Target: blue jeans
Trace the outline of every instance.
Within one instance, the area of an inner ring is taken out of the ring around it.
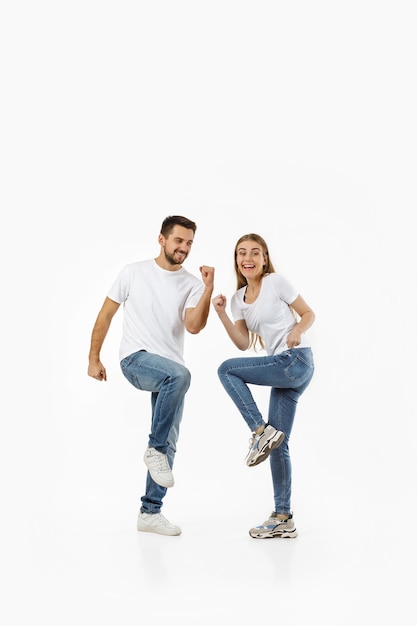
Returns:
[[[254,431],[265,422],[254,400],[249,384],[267,386],[271,387],[268,414],[268,423],[286,434],[283,443],[270,453],[270,463],[274,495],[275,512],[285,514],[291,513],[291,493],[292,471],[289,449],[289,440],[294,420],[298,399],[311,381],[314,371],[314,362],[311,348],[295,348],[274,356],[259,356],[228,359],[219,366],[218,375],[222,384],[251,430]]]
[[[130,355],[122,360],[120,364],[123,373],[127,380],[138,389],[151,392],[151,407],[152,411],[151,428],[148,445],[167,455],[170,467],[173,468],[175,454],[183,412],[185,395],[189,388],[191,380],[191,376],[189,370],[181,364],[161,356],[144,351],[140,351]],[[158,513],[162,506],[162,500],[166,493],[167,489],[155,483],[148,472],[146,482],[146,494],[141,498],[142,504],[141,511],[147,513]]]

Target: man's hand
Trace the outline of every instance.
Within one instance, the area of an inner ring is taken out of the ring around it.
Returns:
[[[106,370],[102,364],[100,360],[94,362],[90,362],[88,369],[88,375],[100,381],[105,380],[103,381],[107,381],[107,377]]]
[[[204,265],[199,268],[200,270],[203,282],[206,287],[212,290],[214,287],[214,267]]]

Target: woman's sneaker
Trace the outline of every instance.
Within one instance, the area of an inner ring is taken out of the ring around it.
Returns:
[[[295,538],[298,534],[295,527],[292,514],[290,516],[286,521],[281,521],[278,517],[276,512],[272,512],[270,518],[266,520],[263,524],[249,530],[250,536],[254,538],[273,538],[277,537],[284,538]]]
[[[250,446],[248,454],[246,458],[246,464],[251,467],[260,463],[266,459],[272,450],[278,447],[284,440],[286,434],[281,431],[279,431],[272,427],[271,425],[267,424],[264,430],[261,434],[252,433],[252,437],[250,440]]]

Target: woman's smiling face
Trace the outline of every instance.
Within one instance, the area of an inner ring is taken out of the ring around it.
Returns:
[[[246,240],[248,241],[241,242],[238,247],[236,253],[236,259],[239,270],[247,280],[261,277],[263,275],[266,259],[262,249],[258,242],[251,240]]]

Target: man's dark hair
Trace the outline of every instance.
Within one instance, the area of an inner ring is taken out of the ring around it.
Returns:
[[[185,228],[190,229],[195,233],[197,228],[196,223],[189,219],[185,217],[176,215],[177,216],[167,216],[164,220],[161,227],[161,233],[166,239],[173,229],[175,225],[179,225]]]

